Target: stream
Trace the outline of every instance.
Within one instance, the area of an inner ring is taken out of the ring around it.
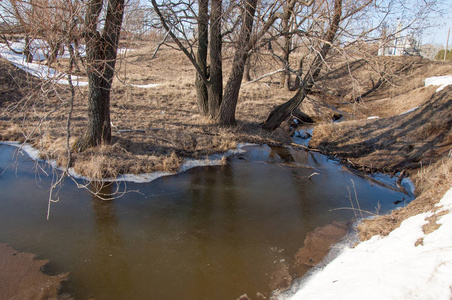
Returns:
[[[113,192],[119,184],[121,190],[126,189],[128,193],[112,201],[101,200],[84,189],[80,189],[70,180],[66,180],[57,195],[60,201],[51,205],[50,220],[46,219],[50,184],[54,175],[50,168],[42,165],[38,167],[27,155],[15,154],[17,148],[0,143],[0,242],[7,243],[18,250],[37,254],[39,258],[51,260],[45,271],[52,273],[70,272],[70,279],[64,286],[64,290],[74,295],[76,299],[221,299],[236,299],[245,293],[254,299],[257,292],[270,296],[269,284],[277,262],[292,260],[308,232],[333,221],[351,223],[361,216],[350,209],[356,195],[362,210],[383,214],[404,205],[414,198],[379,186],[344,171],[338,162],[316,153],[266,146],[248,146],[245,153],[230,157],[227,165],[195,168],[177,175],[160,178],[149,183],[114,183],[104,188],[105,193]],[[380,175],[379,179],[394,184],[396,179]]]

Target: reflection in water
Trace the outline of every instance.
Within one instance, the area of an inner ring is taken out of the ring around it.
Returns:
[[[281,159],[285,162],[294,162],[294,159],[292,155],[288,149],[286,148],[278,147],[274,146],[270,146],[271,151],[270,152],[269,157],[271,158],[275,158],[279,157]]]
[[[123,241],[119,233],[119,228],[118,221],[116,217],[114,202],[102,199],[104,196],[113,195],[115,184],[100,184],[98,183],[92,186],[92,190],[95,192],[92,196],[92,204],[94,215],[94,227],[95,231],[94,242],[94,248],[90,267],[98,270],[91,270],[93,274],[98,272],[98,278],[96,278],[96,285],[101,289],[106,291],[106,296],[119,299],[126,298],[130,288],[130,272],[126,259],[127,255]],[[96,196],[98,193],[100,197]]]
[[[19,160],[18,169],[8,168],[12,160],[10,148],[0,145],[0,168],[5,170],[0,179],[0,242],[6,242],[19,250],[33,252],[51,261],[54,270],[71,273],[70,291],[79,299],[218,299],[235,299],[245,293],[253,297],[257,291],[269,296],[270,277],[279,261],[290,261],[302,245],[307,233],[332,221],[346,222],[354,219],[351,210],[333,210],[340,207],[350,207],[347,189],[353,179],[362,209],[373,211],[379,201],[382,213],[397,207],[392,203],[403,198],[403,194],[389,191],[342,171],[340,167],[323,156],[302,151],[265,147],[249,147],[244,160],[232,158],[228,165],[193,169],[180,175],[160,179],[148,184],[127,184],[128,190],[139,190],[141,193],[129,193],[112,201],[103,201],[85,190],[66,183],[59,193],[60,201],[52,206],[51,219],[46,221],[48,189],[51,179],[44,175],[36,176],[32,161],[23,156]],[[99,190],[104,194],[114,193],[117,187],[114,183]],[[320,175],[307,179],[314,171]],[[92,186],[95,191],[100,187]]]

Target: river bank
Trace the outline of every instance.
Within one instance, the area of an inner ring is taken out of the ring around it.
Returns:
[[[0,243],[0,299],[16,300],[27,299],[73,299],[68,295],[58,295],[61,282],[67,280],[70,275],[64,274],[54,276],[46,275],[42,271],[48,261],[36,259],[34,254],[23,252],[18,252],[8,245]]]
[[[113,140],[111,145],[105,145],[79,153],[68,151],[78,136],[82,135],[85,124],[87,87],[77,86],[71,129],[65,127],[68,108],[69,89],[65,86],[39,80],[14,67],[5,60],[0,58],[2,92],[1,99],[0,140],[26,142],[37,149],[36,158],[52,162],[63,170],[71,159],[70,169],[86,179],[120,178],[126,174],[155,174],[152,172],[175,173],[193,159],[205,159],[211,155],[224,153],[242,143],[266,144],[285,146],[290,145],[294,121],[290,120],[273,133],[261,130],[261,123],[273,106],[282,103],[291,97],[293,93],[279,88],[271,82],[251,84],[243,87],[238,108],[238,125],[231,128],[220,127],[198,115],[192,79],[193,70],[182,54],[170,49],[163,49],[151,65],[143,64],[151,52],[149,46],[129,53],[122,58],[128,65],[128,81],[116,81],[113,88],[112,113]],[[338,76],[333,72],[325,74],[320,82],[328,82],[329,93],[322,92],[321,88],[302,104],[301,108],[317,122],[310,145],[311,149],[335,156],[359,170],[371,173],[382,171],[395,175],[403,171],[415,182],[418,199],[406,207],[384,216],[364,221],[358,228],[363,241],[375,235],[388,235],[409,217],[431,211],[451,184],[451,163],[448,154],[451,148],[451,88],[436,92],[436,88],[426,87],[423,80],[428,76],[447,75],[451,69],[449,65],[436,63],[416,58],[379,58],[379,63],[393,66],[395,70],[402,69],[404,73],[396,73],[395,80],[374,90],[371,85],[377,78],[367,70],[354,70],[353,76]],[[367,96],[357,100],[351,78],[363,79],[361,87]],[[331,122],[339,109],[345,121],[339,123]],[[433,217],[430,228],[437,226]],[[168,66],[167,60],[174,62]]]

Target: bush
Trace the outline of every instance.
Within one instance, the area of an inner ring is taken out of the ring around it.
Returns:
[[[444,60],[444,56],[445,50],[443,49],[438,52],[434,58],[436,60]],[[446,56],[446,60],[448,61],[452,61],[452,50],[448,50]]]

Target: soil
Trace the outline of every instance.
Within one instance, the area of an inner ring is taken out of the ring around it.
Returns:
[[[367,239],[376,234],[387,234],[408,217],[431,209],[452,184],[452,86],[435,94],[435,87],[424,87],[423,81],[426,77],[452,74],[452,64],[432,61],[416,57],[374,57],[345,62],[334,57],[329,65],[331,71],[324,71],[314,91],[299,108],[317,123],[309,146],[328,155],[335,156],[357,169],[370,173],[380,171],[394,174],[404,170],[415,183],[418,197],[406,207],[386,216],[364,221],[359,227],[361,239]],[[81,153],[71,153],[71,167],[80,174],[95,179],[127,173],[145,173],[155,171],[176,171],[185,158],[197,158],[231,149],[241,142],[289,145],[295,124],[292,118],[274,132],[262,131],[261,125],[273,107],[290,99],[294,93],[278,87],[279,74],[242,87],[237,108],[237,127],[221,127],[199,115],[194,88],[194,69],[182,53],[168,47],[162,47],[155,58],[151,59],[155,44],[134,43],[135,49],[121,56],[112,92],[111,111],[113,142]],[[87,117],[87,87],[76,87],[70,131],[66,127],[70,101],[70,91],[68,86],[41,81],[12,66],[9,62],[0,57],[0,140],[28,142],[40,151],[41,158],[55,160],[61,166],[66,166],[69,159],[67,150],[83,133]],[[276,69],[274,61],[263,59],[251,70],[256,77]],[[291,275],[285,265],[278,268],[284,282]],[[62,71],[67,68],[67,60],[59,60],[54,67]],[[133,85],[158,84],[156,88],[141,88]],[[303,255],[317,262],[320,256]],[[436,225],[433,217],[429,230],[434,230]],[[342,115],[339,123],[332,121]],[[309,248],[307,239],[304,251]],[[402,114],[416,107],[413,112]],[[301,114],[293,113],[294,119]]]
[[[46,260],[37,260],[32,253],[18,252],[8,245],[0,243],[0,299],[18,300],[27,299],[73,299],[65,295],[58,295],[61,283],[68,279],[68,274],[64,274],[53,276],[46,275],[40,270],[49,262]]]

